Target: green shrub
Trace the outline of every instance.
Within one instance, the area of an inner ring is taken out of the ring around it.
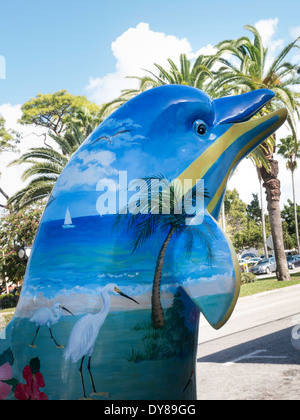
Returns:
[[[252,283],[256,281],[257,280],[256,276],[252,273],[242,273],[241,283],[244,284]]]
[[[0,309],[7,309],[16,307],[20,296],[19,294],[12,295],[14,294],[10,294],[8,295],[1,295],[0,298]]]

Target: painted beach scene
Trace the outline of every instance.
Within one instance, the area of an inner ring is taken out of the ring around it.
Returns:
[[[5,382],[10,391],[6,399],[21,399],[27,396],[20,388],[30,388],[30,379],[41,376],[36,397],[51,399],[170,399],[195,399],[195,367],[199,319],[199,301],[204,313],[215,312],[216,304],[225,311],[233,298],[234,288],[230,266],[228,245],[221,234],[215,233],[215,240],[223,242],[224,252],[218,251],[218,260],[207,261],[207,251],[201,241],[196,242],[188,259],[184,251],[184,236],[173,236],[170,240],[163,259],[163,267],[161,271],[160,298],[163,315],[162,325],[158,328],[153,326],[153,285],[158,262],[159,251],[166,238],[165,230],[157,230],[154,237],[134,252],[128,245],[128,231],[120,229],[118,235],[111,235],[116,216],[92,216],[72,219],[73,228],[64,229],[64,214],[61,219],[42,222],[27,272],[28,281],[24,284],[23,293],[14,318],[5,331],[5,339],[0,340],[0,353],[2,357],[2,366],[11,366],[11,378]],[[198,292],[200,282],[203,286],[203,292]],[[216,281],[211,283],[212,272]],[[189,272],[188,278],[183,272]],[[147,395],[144,389],[147,383]]]

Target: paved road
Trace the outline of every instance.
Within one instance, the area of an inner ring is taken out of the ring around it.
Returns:
[[[296,334],[297,339],[300,331],[296,325],[300,325],[300,284],[286,288],[239,299],[237,307],[232,317],[224,328],[219,331],[213,330],[203,318],[200,325],[199,349],[197,363],[198,400],[255,400],[259,399],[272,400],[300,399],[300,338],[293,342],[299,349],[298,351],[292,344],[292,331]]]

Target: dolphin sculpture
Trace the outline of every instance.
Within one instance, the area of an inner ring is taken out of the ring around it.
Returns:
[[[270,90],[259,90],[241,95],[212,100],[203,91],[187,86],[167,85],[146,91],[125,104],[104,121],[86,140],[72,157],[57,182],[42,218],[28,265],[21,296],[14,318],[2,334],[0,342],[0,399],[72,399],[87,398],[184,400],[196,399],[195,365],[200,312],[215,329],[221,328],[228,320],[238,299],[240,284],[240,271],[234,248],[217,223],[229,176],[241,161],[286,121],[287,111],[282,109],[261,117],[256,117],[259,112],[275,95]],[[29,320],[37,310],[59,303],[66,306],[74,316],[64,315],[55,326],[55,334],[62,346],[67,346],[74,326],[86,315],[100,313],[102,292],[107,285],[117,282],[127,299],[112,291],[105,319],[98,331],[93,323],[87,323],[83,343],[77,338],[77,347],[91,347],[93,352],[92,365],[83,371],[83,362],[71,363],[64,350],[50,345],[47,331],[39,334],[37,348],[29,347],[36,328]],[[83,373],[93,370],[92,386],[82,391]],[[73,229],[63,229],[66,211]],[[169,199],[168,211],[163,212],[163,197]],[[89,337],[96,338],[89,346]],[[38,390],[33,395],[28,389]],[[96,395],[95,388],[102,391]]]

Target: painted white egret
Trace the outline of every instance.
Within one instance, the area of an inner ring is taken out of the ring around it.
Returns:
[[[62,309],[67,312],[74,316],[70,311],[63,306],[56,302],[51,308],[41,308],[31,317],[30,322],[35,323],[38,327],[34,338],[32,344],[28,346],[34,348],[38,347],[34,343],[37,337],[39,331],[42,326],[47,326],[49,330],[51,338],[57,347],[58,348],[64,348],[64,346],[59,345],[54,338],[52,333],[51,326],[57,324],[60,320],[63,315]]]
[[[101,291],[102,304],[103,302],[102,310],[96,314],[88,314],[81,318],[74,326],[71,332],[68,344],[65,353],[66,360],[71,359],[73,363],[77,363],[80,359],[81,361],[79,370],[80,374],[84,398],[87,400],[83,375],[82,373],[84,358],[88,355],[89,359],[87,368],[89,372],[93,392],[91,395],[109,396],[109,393],[102,392],[100,393],[96,392],[94,381],[91,370],[91,359],[97,337],[102,326],[110,311],[111,301],[110,292],[115,292],[126,298],[131,300],[138,304],[140,304],[137,301],[121,292],[116,285],[109,283]]]

